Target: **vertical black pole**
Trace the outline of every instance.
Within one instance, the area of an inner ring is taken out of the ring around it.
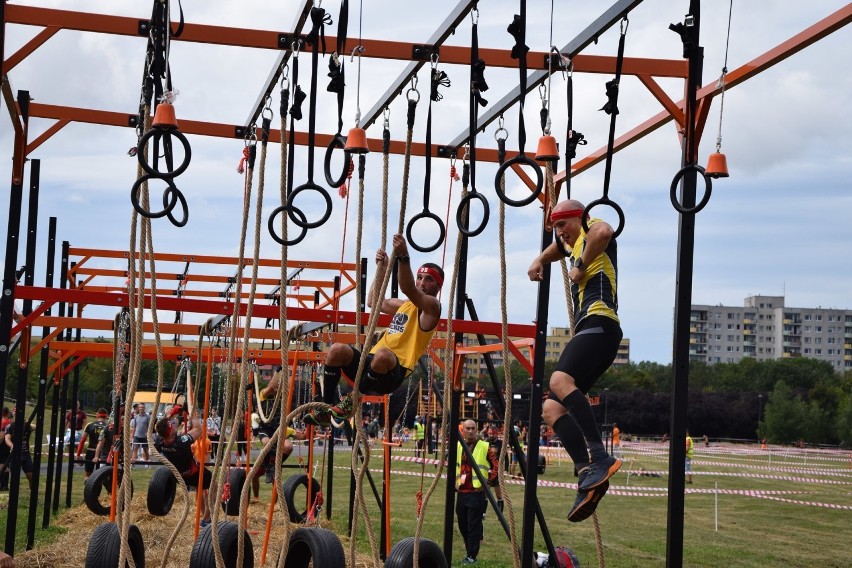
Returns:
[[[547,332],[550,283],[550,264],[545,264],[542,279],[539,283],[536,317],[536,327],[534,365],[530,395],[530,425],[528,430],[527,453],[527,467],[524,491],[524,510],[522,524],[523,530],[522,534],[521,563],[522,568],[532,567],[537,492],[538,458],[539,452],[538,443],[533,441],[537,434],[543,403],[543,387]],[[541,239],[541,251],[552,244],[553,234],[545,228],[543,220]],[[513,424],[504,424],[504,435],[511,428]]]
[[[685,464],[685,443],[689,365],[689,336],[694,256],[695,213],[687,213],[679,216],[678,258],[674,324],[674,356],[673,360],[674,378],[672,386],[670,427],[671,433],[669,468],[666,566],[670,568],[680,567],[683,563]],[[695,131],[696,110],[696,93],[701,84],[703,68],[703,49],[699,46],[700,14],[700,0],[690,0],[690,11],[686,18],[683,34],[684,46],[684,57],[688,58],[688,72],[685,97],[686,135],[684,139],[682,165],[695,163],[697,146]],[[684,175],[681,190],[681,204],[686,208],[695,207],[697,172],[693,170]]]
[[[54,468],[58,450],[57,438],[59,429],[60,387],[59,382],[55,377],[59,376],[58,372],[54,372],[53,392],[50,433],[48,460],[46,476],[45,503],[43,521],[43,527],[48,527],[50,520],[50,510],[55,511],[57,506],[53,497],[54,475]],[[60,289],[65,289],[67,285],[67,276],[69,264],[69,245],[68,241],[63,241],[61,250],[60,275]],[[64,318],[66,307],[64,301],[59,303],[58,310],[58,315]]]
[[[446,497],[445,501],[443,547],[448,564],[452,564],[453,541],[455,526],[455,491],[458,442],[459,436],[457,425],[460,417],[459,406],[461,395],[459,390],[453,389],[450,401],[443,402],[450,405],[448,430],[449,434],[448,441],[449,445],[447,469]],[[466,284],[466,273],[468,250],[468,237],[464,235],[458,235],[462,239],[459,262],[455,269],[458,273],[454,312],[454,319],[463,319],[465,312]],[[461,345],[463,339],[463,334],[457,332],[453,338],[448,338],[447,349],[452,351],[453,347],[449,340]],[[452,380],[452,368],[444,370],[444,381]],[[469,226],[468,222],[469,210],[466,208],[464,215],[465,226]],[[452,367],[453,361],[449,361]]]
[[[6,255],[4,270],[3,292],[0,298],[0,395],[5,397],[7,372],[10,353],[9,349],[14,303],[14,291],[17,280],[15,271],[18,258],[19,237],[23,191],[23,164],[26,142],[26,125],[28,121],[28,107],[30,99],[28,91],[18,91],[18,103],[25,127],[22,133],[16,132],[15,145],[14,169],[10,195],[9,223],[7,229]],[[19,395],[17,400],[13,436],[15,441],[10,460],[11,468],[5,547],[6,553],[13,557],[14,553],[20,479],[21,447],[25,411],[26,381],[19,373]],[[20,397],[20,385],[23,381],[24,397]]]
[[[37,420],[35,432],[35,442],[33,450],[33,486],[34,490],[31,496],[31,506],[28,520],[27,549],[32,549],[34,542],[34,535],[36,519],[36,509],[34,505],[37,501],[37,493],[39,489],[42,452],[42,440],[44,433],[44,414],[47,390],[47,371],[49,359],[49,349],[45,344],[40,353],[39,388],[37,406]],[[48,289],[53,287],[55,256],[55,243],[57,223],[57,217],[50,217],[49,221],[45,284]],[[42,340],[50,333],[49,327],[42,327]],[[45,504],[44,513],[49,521],[49,508]],[[45,315],[51,315],[51,309],[47,309]],[[45,490],[45,500],[49,492]]]
[[[38,213],[40,160],[32,160],[30,170],[30,183],[26,254],[26,270],[24,281],[26,286],[33,286],[34,278],[38,225]],[[28,518],[28,526],[33,526],[32,537],[28,528],[27,534],[27,550],[31,549],[33,545],[35,521],[38,493],[38,472],[35,459],[40,451],[41,447],[40,440],[36,437],[37,448],[33,446],[33,469],[30,487],[30,498]],[[24,356],[24,348],[28,354],[21,362],[19,369],[19,395],[21,391],[21,383],[23,383],[24,403],[26,401],[29,372],[29,363],[31,356],[31,342],[28,337],[28,344],[22,344],[20,354]],[[36,423],[40,426],[43,416],[43,406],[36,406]],[[23,306],[23,313],[26,315],[32,312],[32,300],[25,300]]]
[[[58,512],[61,485],[63,459],[65,424],[64,420],[68,406],[68,381],[67,377],[63,375],[67,363],[57,370],[59,372],[61,384],[61,391],[59,403],[59,413],[57,419],[56,474],[54,482],[53,507],[53,511]],[[65,285],[68,285],[67,279],[69,268],[73,268],[74,263],[67,262],[64,266],[63,275]],[[67,313],[68,317],[73,317],[74,313],[74,304],[69,303],[67,307]],[[66,342],[71,340],[72,328],[67,328],[65,335]],[[63,249],[64,257],[67,251]],[[65,248],[66,243],[62,242]],[[115,414],[118,415],[117,408]]]
[[[73,384],[71,390],[72,402],[70,407],[72,411],[68,449],[68,473],[66,495],[66,507],[70,508],[72,506],[71,501],[73,482],[74,459],[76,450],[76,434],[77,413],[82,407],[78,404],[79,392],[79,381],[80,367],[78,363],[73,370]],[[75,341],[80,343],[81,339],[81,328],[76,328]],[[82,315],[78,311],[78,317]]]

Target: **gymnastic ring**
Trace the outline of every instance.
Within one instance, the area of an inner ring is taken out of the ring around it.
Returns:
[[[495,176],[495,188],[499,198],[506,204],[511,206],[518,207],[527,205],[537,199],[541,192],[543,187],[543,173],[539,164],[529,157],[523,154],[520,154],[500,165]],[[528,198],[521,200],[513,200],[506,196],[501,187],[501,180],[505,174],[505,170],[515,164],[525,164],[531,166],[536,174],[536,186],[532,193]]]
[[[301,242],[307,234],[308,229],[304,226],[300,227],[301,231],[298,237],[291,240],[285,241],[276,233],[274,221],[277,215],[287,210],[289,206],[283,205],[276,208],[270,215],[268,221],[268,230],[272,238],[279,244],[285,246],[292,246]],[[296,208],[294,208],[302,218],[306,222],[306,217],[302,211]]]
[[[168,188],[163,192],[163,204],[168,218],[173,225],[179,228],[185,226],[188,221],[188,205],[185,197],[180,190],[171,183],[170,183]],[[180,221],[179,221],[171,214],[175,207],[168,208],[170,201],[166,196],[171,192],[173,195],[171,201],[175,200],[174,194],[182,207],[183,215]]]
[[[344,184],[349,173],[349,166],[351,158],[351,153],[345,150],[347,138],[340,134],[335,134],[327,147],[324,159],[324,173],[326,181],[330,187],[339,187]],[[332,178],[331,169],[331,160],[334,149],[343,149],[345,158],[342,171],[338,179]]]
[[[702,210],[708,202],[712,191],[712,181],[710,177],[705,175],[705,169],[701,166],[697,164],[688,164],[678,171],[672,182],[670,192],[671,203],[676,210],[683,214],[693,214]],[[703,197],[697,205],[689,208],[683,206],[677,199],[677,189],[680,181],[689,171],[695,171],[701,174],[705,182],[705,192]]]
[[[582,226],[587,235],[589,231],[588,219],[592,208],[598,205],[608,205],[617,213],[619,220],[618,226],[614,232],[611,238],[617,238],[623,230],[625,222],[625,217],[622,209],[618,204],[606,197],[590,202],[584,209],[581,219]]]
[[[415,537],[407,537],[395,544],[392,548],[384,564],[384,568],[399,568],[408,567],[413,565]],[[435,542],[421,537],[420,542],[418,558],[420,566],[425,566],[437,568],[446,568],[448,565],[442,550]]]
[[[177,203],[179,191],[171,179],[165,179],[152,174],[144,174],[136,180],[131,189],[131,202],[135,210],[141,215],[145,217],[154,219],[163,217],[170,213]],[[169,187],[164,194],[164,201],[166,196],[171,190],[171,200],[165,204],[164,210],[157,212],[152,212],[141,206],[139,198],[139,191],[142,185],[151,179],[163,179]]]
[[[314,182],[310,181],[295,188],[290,194],[287,201],[288,217],[298,226],[307,229],[315,228],[321,226],[327,221],[331,214],[332,204],[330,196],[327,190]],[[326,203],[326,209],[324,213],[318,221],[308,222],[303,214],[302,219],[298,219],[294,213],[296,209],[293,204],[296,197],[299,193],[309,190],[316,190],[324,199]]]
[[[153,176],[165,179],[175,177],[183,173],[187,168],[191,159],[191,150],[189,142],[183,134],[178,130],[173,129],[165,130],[158,128],[151,128],[141,137],[137,147],[137,156],[139,164],[145,172]],[[163,172],[155,169],[147,162],[144,153],[144,147],[151,138],[159,135],[162,138],[167,135],[176,137],[182,144],[184,148],[184,160],[175,170]]]
[[[406,229],[406,236],[409,243],[412,247],[419,252],[431,252],[437,249],[444,240],[446,232],[443,221],[435,214],[426,209],[410,219]],[[432,219],[437,223],[439,230],[439,236],[435,244],[427,247],[422,247],[415,243],[412,236],[413,224],[422,219]]]
[[[459,204],[457,211],[457,224],[460,232],[467,237],[474,237],[482,233],[488,223],[490,212],[490,207],[488,202],[484,195],[477,192],[472,192],[464,196]],[[475,229],[470,229],[464,225],[465,221],[463,217],[464,207],[469,205],[473,199],[477,199],[482,203],[483,209],[483,218],[481,224]]]

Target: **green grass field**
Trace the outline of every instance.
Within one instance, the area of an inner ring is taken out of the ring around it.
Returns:
[[[763,451],[754,446],[715,445],[695,447],[694,483],[686,487],[684,523],[684,566],[695,567],[837,567],[852,566],[849,544],[852,540],[852,453],[807,451],[774,447]],[[667,511],[667,450],[661,443],[625,444],[621,454],[625,461],[598,510],[606,567],[665,566]],[[573,548],[583,566],[598,566],[592,518],[576,525],[564,519],[576,491],[566,487],[539,487],[538,496],[554,544]],[[421,487],[420,464],[393,459],[391,488],[392,542],[415,534],[416,496]],[[492,511],[488,511],[478,565],[487,568],[512,566],[510,543]],[[336,451],[333,517],[328,527],[341,534],[346,534],[349,497],[348,451]],[[443,545],[445,488],[441,480],[426,509],[423,535]],[[555,450],[541,481],[574,483],[572,463]],[[523,503],[523,484],[508,485],[516,520],[516,532],[520,541]],[[152,469],[136,468],[133,473],[136,495],[143,493]],[[23,551],[27,512],[24,498],[18,516],[18,551]],[[36,548],[49,545],[63,530],[55,527],[37,534]],[[371,490],[365,485],[365,493],[377,536],[380,517]],[[370,464],[374,479],[381,482],[382,455],[374,450]],[[465,550],[456,529],[452,565],[459,566]],[[427,464],[422,482],[424,493],[435,476],[435,465]],[[82,468],[78,468],[73,501],[82,503]],[[260,547],[264,526],[249,526],[257,551]],[[370,553],[362,522],[358,543],[360,552]],[[261,501],[267,503],[271,486],[261,483]],[[535,549],[546,550],[540,531],[536,528]],[[661,478],[637,474],[641,467],[647,472],[662,472]],[[404,448],[394,455],[410,457],[414,454]],[[6,515],[1,515],[0,527],[5,533]],[[171,516],[153,522],[170,523]],[[64,510],[64,483],[60,511]]]

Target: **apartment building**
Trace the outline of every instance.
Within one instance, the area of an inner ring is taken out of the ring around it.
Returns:
[[[738,362],[746,356],[761,361],[797,357],[806,357],[826,361],[838,372],[852,369],[852,311],[843,309],[786,307],[784,296],[752,296],[745,298],[743,307],[716,305],[691,305],[690,360],[705,362],[709,364]]]

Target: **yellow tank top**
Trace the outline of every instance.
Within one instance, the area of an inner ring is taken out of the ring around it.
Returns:
[[[406,301],[400,307],[395,314],[389,326],[370,352],[375,353],[382,347],[390,349],[397,357],[401,366],[411,372],[419,359],[424,354],[436,330],[425,331],[420,328],[419,321],[419,309],[410,301]]]

